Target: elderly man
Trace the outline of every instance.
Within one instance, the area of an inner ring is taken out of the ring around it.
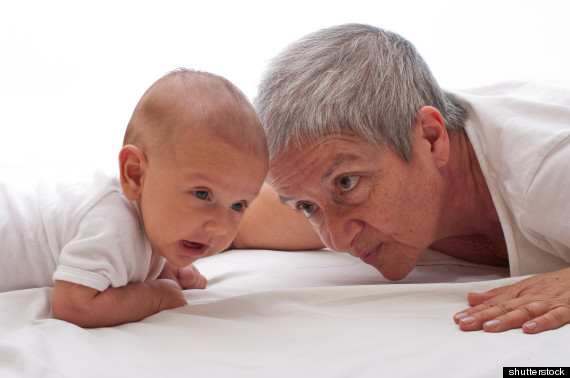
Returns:
[[[356,256],[392,280],[400,280],[412,270],[424,250],[428,247],[471,262],[510,267],[511,276],[537,274],[508,287],[467,296],[471,307],[453,316],[461,329],[496,332],[521,327],[525,333],[537,333],[570,323],[570,92],[527,84],[507,84],[462,94],[443,92],[413,45],[398,35],[372,26],[349,24],[323,30],[307,36],[288,48],[272,62],[260,86],[256,106],[268,137],[271,163],[263,196],[250,210],[233,246],[240,248],[306,249],[324,246]],[[278,203],[283,202],[307,217],[308,222]]]

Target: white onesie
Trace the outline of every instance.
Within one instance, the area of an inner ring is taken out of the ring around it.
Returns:
[[[34,188],[23,188],[13,180],[11,184],[5,180],[7,175],[0,175],[0,288],[0,292],[37,287],[53,286],[54,280],[65,280],[103,291],[110,286],[115,287],[123,286],[130,282],[140,282],[155,278],[160,274],[165,260],[158,256],[151,267],[151,248],[142,225],[136,203],[128,200],[122,192],[118,179],[100,171],[81,181],[55,179],[42,181]]]

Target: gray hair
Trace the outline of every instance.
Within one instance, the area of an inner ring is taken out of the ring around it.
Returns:
[[[390,146],[408,162],[412,157],[411,138],[414,123],[422,106],[432,106],[439,110],[449,131],[461,129],[465,123],[466,112],[451,94],[442,91],[425,62],[410,42],[395,33],[371,26],[358,24],[347,24],[321,30],[306,36],[287,48],[271,62],[261,82],[254,104],[266,132],[271,158],[292,142],[306,141],[310,143],[332,134],[354,134],[368,141],[384,146]]]

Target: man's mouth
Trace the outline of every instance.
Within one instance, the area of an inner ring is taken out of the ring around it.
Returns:
[[[376,262],[377,258],[381,251],[384,244],[385,243],[382,243],[361,253],[357,256],[365,263],[371,265]]]

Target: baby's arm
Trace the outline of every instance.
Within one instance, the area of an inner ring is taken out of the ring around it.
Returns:
[[[138,321],[163,310],[175,308],[187,305],[181,287],[175,282],[168,279],[159,279],[141,283],[134,283],[121,287],[115,288],[111,287],[102,292],[89,287],[65,281],[56,280],[52,295],[52,307],[55,318],[67,321],[86,328],[111,326]]]

